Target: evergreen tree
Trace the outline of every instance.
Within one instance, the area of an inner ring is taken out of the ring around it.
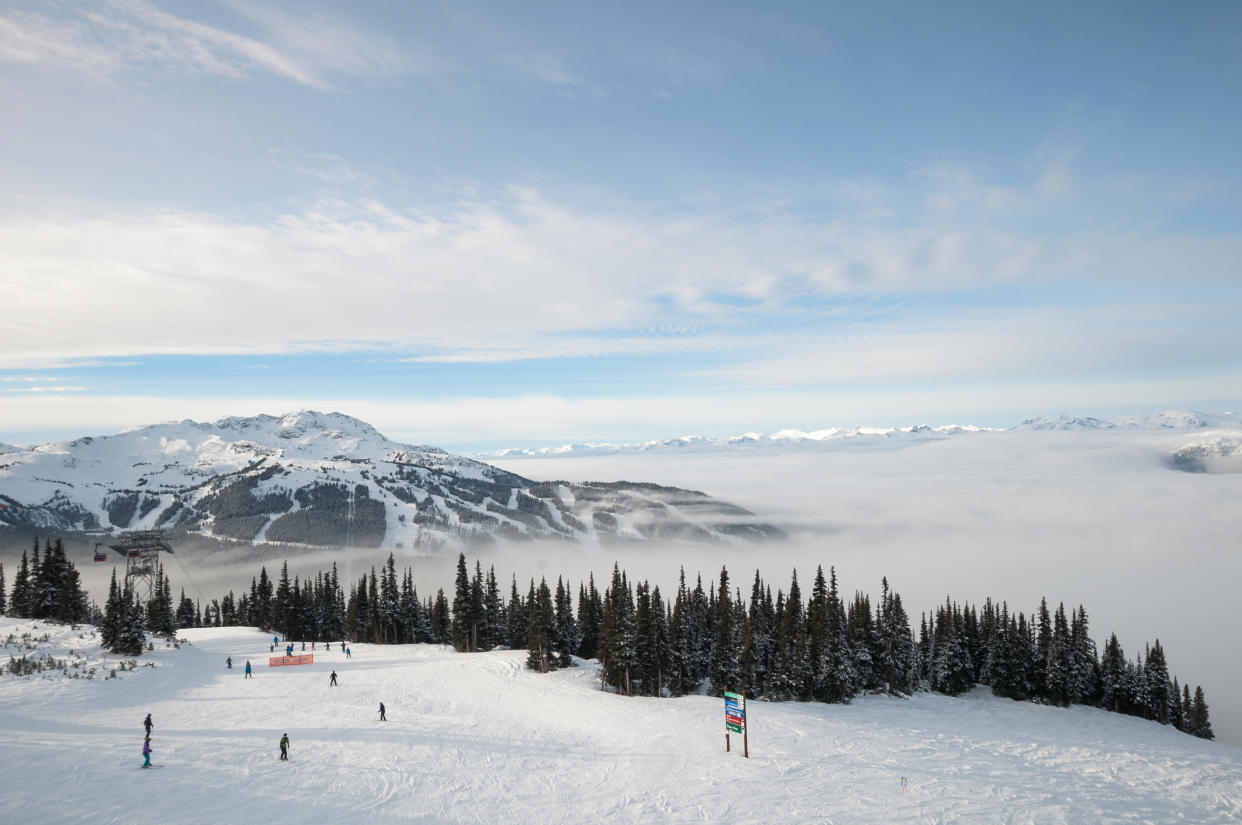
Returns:
[[[1170,707],[1172,702],[1179,698],[1173,694],[1166,659],[1158,638],[1152,648],[1148,650],[1145,665],[1145,670],[1147,689],[1146,693],[1147,703],[1144,716],[1164,724],[1170,724]]]
[[[1046,699],[1047,689],[1047,672],[1048,652],[1052,642],[1052,622],[1045,598],[1041,598],[1039,610],[1035,618],[1036,623],[1036,639],[1034,654],[1029,663],[1029,682],[1033,689],[1033,697],[1040,700]]]
[[[452,626],[449,603],[442,588],[437,590],[437,595],[431,609],[431,625],[435,641],[440,644],[453,644]]]
[[[103,620],[99,627],[101,646],[110,650],[116,650],[124,623],[127,619],[127,613],[121,590],[118,586],[115,567],[113,567],[111,577],[108,596],[105,605]]]
[[[615,563],[611,583],[604,595],[604,609],[601,627],[601,674],[604,684],[612,686],[620,695],[632,695],[631,675],[635,664],[634,648],[635,638],[634,605],[633,596],[617,564]]]
[[[735,691],[741,689],[741,670],[739,660],[740,628],[737,624],[733,602],[730,595],[727,568],[722,566],[715,602],[715,640],[712,651],[711,670],[710,676],[713,695],[722,696],[726,690]]]
[[[541,578],[541,582],[530,602],[528,634],[529,652],[526,664],[527,668],[545,674],[559,665],[554,652],[555,641],[553,637],[555,622],[552,598],[545,578]]]
[[[1044,669],[1045,681],[1043,696],[1046,701],[1054,705],[1066,706],[1070,705],[1071,687],[1071,678],[1072,644],[1063,602],[1056,611]]]
[[[829,703],[848,703],[856,693],[859,680],[848,635],[848,619],[839,594],[835,568],[830,568],[829,584],[826,596],[826,634],[820,680],[817,689],[818,698]]]
[[[877,631],[880,643],[879,669],[885,689],[890,692],[906,695],[912,693],[911,675],[914,668],[914,644],[907,615],[904,609],[900,595],[889,591],[886,576],[882,580],[882,596],[879,615],[877,621]]]
[[[459,553],[455,585],[455,594],[452,604],[452,617],[451,634],[453,647],[460,652],[471,650],[470,642],[471,638],[471,588],[464,553]]]
[[[507,618],[506,625],[508,633],[508,646],[512,649],[518,649],[529,648],[529,633],[528,606],[517,591],[516,576],[514,575],[511,580],[511,594],[507,608]]]
[[[5,588],[5,580],[3,564],[0,562],[0,615],[7,615],[7,606]]]
[[[1170,699],[1170,724],[1180,731],[1186,731],[1186,724],[1183,701],[1183,691],[1176,676],[1172,681],[1172,689]]]
[[[1208,708],[1201,686],[1196,686],[1187,722],[1188,732],[1195,736],[1210,740],[1215,738],[1210,722]]]
[[[505,635],[504,628],[504,620],[505,614],[503,600],[500,594],[495,574],[494,566],[490,566],[487,574],[484,595],[484,623],[483,642],[485,649],[493,649],[502,644]],[[564,666],[569,665],[566,659]]]
[[[555,649],[558,655],[560,667],[569,667],[572,663],[571,658],[579,648],[581,641],[581,635],[574,614],[572,601],[568,589],[564,585],[560,576],[558,576],[554,607],[555,611],[556,643]]]
[[[141,654],[146,644],[145,626],[143,605],[136,595],[127,583],[122,593],[122,621],[112,652],[126,655],[137,656]]]
[[[577,623],[581,638],[577,654],[580,658],[589,659],[598,658],[600,626],[602,619],[602,598],[593,581],[593,573],[589,573],[587,583],[584,588],[581,584],[577,609]]]

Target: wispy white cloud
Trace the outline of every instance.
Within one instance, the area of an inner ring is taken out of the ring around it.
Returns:
[[[53,393],[84,392],[88,391],[89,387],[79,386],[53,385],[47,386],[35,386],[29,387],[11,388],[4,390],[5,392],[16,393]]]
[[[327,88],[333,75],[394,75],[414,69],[415,64],[406,51],[384,33],[362,31],[343,20],[316,13],[295,17],[246,3],[247,16],[266,27],[264,40],[169,13],[144,0],[109,0],[105,2],[68,6],[66,16],[55,17],[45,13],[16,10],[0,16],[0,62],[53,65],[95,77],[113,77],[137,67],[153,67],[166,72],[238,78],[255,73],[270,73],[305,86]]]
[[[324,200],[258,225],[190,212],[0,218],[0,271],[5,272],[7,320],[0,328],[0,367],[24,367],[76,357],[121,357],[144,353],[243,353],[414,347],[428,359],[502,360],[573,351],[651,351],[650,335],[632,334],[595,342],[580,336],[676,323],[724,323],[830,318],[804,309],[807,301],[964,293],[1009,285],[1066,287],[1070,294],[1088,285],[1136,296],[1140,287],[1202,286],[1217,304],[1236,286],[1236,261],[1242,258],[1242,238],[1094,232],[1046,238],[996,230],[890,226],[834,218],[816,222],[781,211],[755,216],[723,212],[661,213],[630,207],[593,210],[549,199],[531,190],[512,190],[506,197],[467,200],[448,207],[394,208],[381,202]],[[58,336],[39,335],[42,317],[62,319]],[[1056,323],[1025,336],[1056,334]]]

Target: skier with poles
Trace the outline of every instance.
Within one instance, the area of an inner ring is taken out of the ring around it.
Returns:
[[[153,725],[150,712],[145,716],[144,723],[146,733],[146,737],[149,739]]]
[[[330,675],[330,686],[337,686],[337,675],[334,669]]]

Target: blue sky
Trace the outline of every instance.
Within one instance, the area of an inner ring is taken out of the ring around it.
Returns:
[[[395,438],[461,450],[866,424],[966,423],[1005,426],[1034,414],[1123,414],[1181,407],[1242,407],[1242,122],[1242,9],[1236,4],[754,3],[303,3],[86,1],[0,4],[0,307],[0,442],[33,443],[172,419],[327,409],[358,415]]]

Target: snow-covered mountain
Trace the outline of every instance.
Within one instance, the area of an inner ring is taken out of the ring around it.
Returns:
[[[21,448],[0,442],[0,454],[19,451]]]
[[[801,449],[834,448],[855,444],[873,445],[887,443],[899,445],[938,440],[958,435],[1002,432],[1002,429],[965,425],[928,426],[917,425],[904,427],[835,427],[809,431],[786,429],[770,433],[750,432],[726,438],[714,438],[696,435],[633,443],[588,442],[534,448],[512,448],[478,454],[478,458],[499,459],[681,451],[738,451],[770,449]],[[1175,430],[1242,429],[1242,416],[1232,412],[1216,414],[1193,411],[1167,411],[1161,413],[1105,419],[1062,415],[1055,418],[1031,417],[1012,429],[1042,431],[1131,430]]]
[[[774,527],[756,522],[752,513],[697,492],[642,483],[541,483],[436,448],[395,443],[364,422],[343,414],[302,411],[279,417],[226,418],[209,424],[187,420],[136,428],[111,436],[79,439],[0,454],[0,526],[72,530],[178,529],[242,541],[338,546],[436,548],[451,540],[488,543],[500,539],[556,538],[572,541],[641,541],[654,538],[702,541],[754,541],[779,534]]]
[[[1034,430],[1093,430],[1116,429],[1172,430],[1229,429],[1242,428],[1242,416],[1232,412],[1217,414],[1186,410],[1177,410],[1147,415],[1119,417],[1105,420],[1091,417],[1074,417],[1063,415],[1052,419],[1039,417],[1025,420],[1018,428]]]
[[[488,458],[547,457],[562,455],[599,455],[619,453],[694,450],[713,451],[815,446],[856,441],[906,441],[936,439],[967,432],[989,432],[994,430],[972,426],[951,425],[938,427],[918,426],[899,428],[863,427],[822,429],[808,432],[796,429],[786,429],[771,433],[750,432],[728,438],[712,438],[695,435],[643,442],[627,443],[592,442],[567,444],[561,446],[534,448],[512,448],[479,455]]]

